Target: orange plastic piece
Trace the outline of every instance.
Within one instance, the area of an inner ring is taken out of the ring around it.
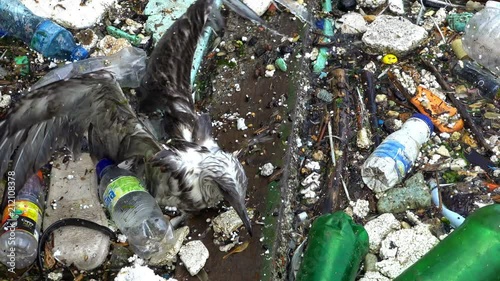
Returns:
[[[485,182],[486,187],[488,188],[490,192],[494,191],[495,189],[500,187],[500,185],[495,183],[487,182]]]
[[[416,95],[410,100],[413,105],[423,114],[431,118],[432,122],[437,129],[442,132],[452,133],[460,130],[464,127],[464,123],[462,119],[458,119],[455,123],[453,127],[448,126],[440,120],[439,121],[439,116],[443,114],[447,114],[450,116],[454,116],[457,114],[457,110],[455,107],[451,106],[429,90],[421,86],[418,86]],[[421,100],[426,100],[427,104],[423,105]]]
[[[40,169],[37,173],[38,178],[42,181],[43,181],[43,175],[41,170]]]

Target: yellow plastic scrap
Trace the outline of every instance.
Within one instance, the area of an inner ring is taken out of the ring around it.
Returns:
[[[389,54],[385,55],[382,59],[382,63],[389,65],[390,65],[394,64],[398,62],[398,58],[394,55],[392,54]]]

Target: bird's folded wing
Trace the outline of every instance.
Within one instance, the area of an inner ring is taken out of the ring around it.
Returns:
[[[218,9],[212,0],[199,0],[186,10],[185,14],[174,23],[165,33],[155,47],[148,61],[146,73],[138,89],[139,105],[139,112],[148,114],[158,111],[162,112],[163,118],[169,122],[165,129],[168,137],[186,139],[185,130],[193,132],[196,122],[196,117],[192,97],[190,76],[195,49],[207,23],[211,21],[211,26],[222,26],[223,22],[220,13],[212,13]]]
[[[75,151],[80,150],[81,139],[91,126],[93,131],[88,135],[92,153],[96,157],[109,157],[116,161],[120,161],[134,156],[144,156],[148,150],[152,150],[151,154],[156,153],[160,148],[156,142],[138,121],[125,96],[112,75],[104,71],[100,71],[51,84],[27,93],[24,97],[11,108],[4,119],[0,121],[0,175],[3,176],[8,169],[15,173],[16,183],[16,190],[20,189],[28,177],[34,173],[50,160],[51,155],[55,149],[66,146]]]

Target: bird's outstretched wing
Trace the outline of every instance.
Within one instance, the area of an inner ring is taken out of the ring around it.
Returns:
[[[161,116],[165,122],[164,127],[168,137],[185,139],[188,141],[196,125],[196,119],[191,90],[190,76],[194,54],[198,41],[202,34],[206,25],[210,22],[212,26],[220,27],[224,25],[213,0],[198,0],[167,30],[155,47],[148,61],[146,73],[138,89],[139,105],[139,111],[148,115],[155,112],[160,112]]]
[[[144,157],[149,151],[153,154],[160,150],[159,146],[138,120],[130,106],[120,87],[110,73],[104,71],[100,71],[51,84],[27,93],[20,101],[11,108],[4,119],[0,121],[0,175],[4,175],[7,170],[11,171],[15,174],[16,192],[22,187],[26,179],[48,162],[54,150],[66,145],[75,152],[79,151],[82,137],[90,128],[89,137],[90,148],[94,157],[108,157],[118,162],[133,157]],[[6,196],[3,197],[2,206],[6,201]]]

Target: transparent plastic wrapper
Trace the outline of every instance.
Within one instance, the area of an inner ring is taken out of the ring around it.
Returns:
[[[99,187],[99,195],[104,205],[109,212],[112,219],[123,234],[126,235],[129,243],[134,252],[143,259],[149,259],[156,253],[161,251],[161,245],[165,239],[170,240],[173,238],[173,230],[169,221],[163,214],[155,199],[144,187],[141,181],[132,173],[128,170],[119,168],[111,161],[107,159],[103,159],[96,165],[96,171],[100,180]]]
[[[0,0],[0,33],[6,33],[6,35],[15,37],[23,41],[33,49],[41,53],[46,57],[69,60],[79,60],[89,57],[88,51],[81,46],[76,44],[71,33],[63,27],[52,21],[38,16],[34,14],[18,0]]]
[[[500,2],[496,1],[487,1],[484,9],[478,12],[471,18],[466,26],[463,38],[463,45],[465,50],[469,56],[471,58],[500,77]]]
[[[120,86],[126,88],[135,88],[139,86],[140,81],[145,73],[146,65],[146,53],[144,50],[134,47],[125,47],[117,53],[110,56],[95,57],[67,64],[61,67],[56,68],[48,73],[33,85],[31,89],[36,89],[61,80],[69,79],[75,76],[89,73],[101,70],[106,70],[113,73]]]
[[[397,277],[394,281],[412,281],[416,280],[425,281],[487,281],[500,280],[499,272],[500,266],[500,204],[495,204],[483,207],[470,214],[463,223],[419,260]]]
[[[352,218],[342,211],[339,211],[334,213],[323,215],[315,219],[308,236],[308,244],[296,280],[301,281],[353,281],[356,277],[362,260],[368,252],[369,246],[369,237],[364,227],[353,222]]]

